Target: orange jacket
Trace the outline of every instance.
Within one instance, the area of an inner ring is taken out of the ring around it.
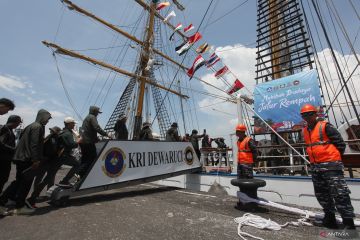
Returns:
[[[325,129],[327,122],[325,121],[318,121],[313,129],[310,132],[307,127],[303,128],[303,133],[305,142],[307,146],[306,150],[309,156],[311,163],[321,163],[341,160],[341,155],[339,151],[334,144],[332,144],[326,134]]]
[[[253,162],[253,155],[250,148],[249,147],[249,142],[251,139],[251,138],[247,136],[240,142],[241,141],[237,141],[238,153],[237,157],[238,159],[238,164],[252,164]]]

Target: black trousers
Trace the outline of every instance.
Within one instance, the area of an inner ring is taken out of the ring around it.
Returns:
[[[34,189],[29,200],[30,202],[35,203],[36,199],[41,193],[43,189],[47,186],[47,189],[54,185],[56,174],[62,165],[67,165],[72,167],[65,177],[60,181],[63,183],[68,183],[71,178],[73,177],[77,170],[79,166],[79,163],[74,157],[70,156],[65,156],[65,157],[47,162],[36,177],[34,183]]]
[[[200,161],[201,155],[201,153],[199,149],[194,149],[197,156]]]
[[[33,191],[29,200],[31,203],[35,203],[36,198],[39,196],[43,189],[47,186],[47,189],[54,185],[56,173],[58,170],[58,160],[56,159],[54,160],[48,160],[42,165],[41,166],[38,173],[35,178],[34,183],[34,187]]]
[[[86,174],[89,168],[96,159],[97,155],[96,151],[96,147],[94,143],[82,143],[80,145],[82,156],[80,166],[78,172],[78,174],[82,177]]]
[[[60,159],[61,164],[59,167],[59,168],[63,165],[72,166],[72,167],[67,174],[61,181],[61,183],[68,183],[73,176],[78,172],[80,165],[80,164],[76,159],[76,158],[70,155],[69,156],[65,156]]]
[[[31,188],[33,180],[34,180],[36,170],[31,170],[32,162],[30,161],[23,162],[17,161],[16,164],[16,179],[9,185],[0,198],[0,203],[1,205],[5,205],[8,199],[15,199],[16,201],[16,208],[22,208],[25,204],[25,200]]]
[[[252,179],[253,177],[253,164],[239,164],[238,162],[237,171],[237,178],[240,179]]]
[[[2,191],[4,186],[8,180],[10,174],[11,168],[11,159],[7,159],[7,158],[0,157],[0,194]]]

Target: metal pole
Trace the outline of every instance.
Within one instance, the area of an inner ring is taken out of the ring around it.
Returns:
[[[183,123],[184,131],[184,137],[186,133],[187,133],[185,119],[183,105],[182,99],[180,97],[179,101],[180,100],[181,111]],[[181,91],[180,80],[178,80],[179,93],[181,94]]]

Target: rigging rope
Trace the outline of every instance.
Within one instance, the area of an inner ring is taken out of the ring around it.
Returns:
[[[129,44],[130,40],[128,39],[127,38],[126,42],[128,45],[126,48],[122,48],[115,61],[114,65],[118,64],[118,66],[121,66],[126,56],[129,49],[130,44]],[[115,81],[117,74],[114,74],[109,86],[104,97],[103,98],[102,104],[99,106],[103,107],[111,89]],[[110,78],[111,72],[110,72],[107,77],[99,94],[95,102],[96,102],[106,85],[106,84]],[[137,21],[137,26],[139,25],[140,21],[144,14],[140,14],[140,15]],[[122,57],[122,58],[119,63],[118,62],[121,55]],[[132,35],[135,31],[135,29],[134,28],[133,31],[131,33]],[[144,10],[141,12],[144,13]],[[123,53],[124,51],[124,55]]]
[[[66,96],[74,112],[78,118],[79,120],[83,121],[83,119],[76,108],[75,104],[74,104],[66,87],[61,74],[58,63],[55,53],[54,51],[52,55],[54,58],[55,62],[58,74],[59,74],[59,78],[63,88]]]
[[[62,10],[59,22],[54,38],[53,42],[56,42],[58,34],[60,30],[61,22],[62,24],[63,17],[65,10],[65,5],[63,2],[62,6]]]
[[[315,11],[320,21],[320,24],[324,33],[325,37],[326,40],[330,48],[333,59],[337,68],[338,69],[341,76],[341,80],[342,80],[344,85],[345,85],[345,89],[351,102],[352,102],[352,106],[357,119],[360,124],[360,117],[356,108],[354,104],[353,105],[353,100],[350,92],[346,84],[345,84],[345,80],[340,68],[339,64],[336,57],[326,30],[318,9],[314,0],[311,0],[313,5],[315,9]]]
[[[315,57],[315,64],[317,67],[318,71],[320,70],[321,75],[324,81],[325,89],[326,91],[323,90],[321,80],[319,79],[320,88],[323,95],[324,95],[324,91],[325,92],[329,102],[331,101],[330,92],[328,88],[329,88],[333,91],[335,91],[331,88],[330,81],[328,80],[322,65],[319,58],[317,46],[316,46],[307,16],[306,12],[304,8],[303,2],[301,0],[302,12],[303,12],[305,21],[309,36],[310,36],[310,40],[314,49],[316,50],[314,51]],[[318,36],[319,36],[319,34],[314,18],[309,2],[307,1],[308,6],[311,18],[314,25],[315,31]],[[338,127],[337,119],[335,113],[334,109],[331,109],[335,121],[335,125]],[[318,38],[319,40],[320,46],[323,50],[323,46],[320,38]],[[342,113],[341,117],[344,119],[344,115]],[[327,64],[327,62],[324,63]]]
[[[346,31],[346,29],[342,29],[341,26],[343,26],[343,24],[340,17],[338,12],[335,7],[333,1],[331,1],[332,5],[335,9],[335,15],[331,7],[329,6],[328,1],[326,1],[326,5],[328,9],[330,18],[335,31],[337,37],[338,43],[340,47],[342,55],[345,57],[345,54],[341,43],[337,32],[335,26],[333,19],[332,14],[330,14],[330,10],[336,17],[336,21],[340,27],[340,29],[347,41],[354,56],[358,63],[359,64],[360,62],[356,55],[356,53],[353,47],[348,35]],[[345,61],[345,65],[340,58],[341,64],[342,62],[343,67],[342,71],[347,72],[345,71],[346,69],[348,74],[350,72],[348,64],[348,62],[349,61]],[[351,86],[353,91],[355,94],[356,101],[359,101],[358,95],[355,87],[352,80],[351,79],[350,84]],[[336,93],[337,89],[335,89],[335,91]]]
[[[360,21],[360,17],[359,14],[356,9],[352,2],[352,0],[349,1],[352,7],[352,8],[357,16],[357,17]]]
[[[227,16],[240,7],[247,3],[250,0],[245,0],[245,1],[241,3],[235,7],[233,8],[229,11],[223,15],[211,22],[204,27],[204,28],[208,27],[208,26],[213,24],[218,21]]]
[[[320,5],[319,7],[319,3],[317,3],[317,5],[319,12],[320,17],[319,20],[321,19],[327,27],[326,28],[326,29],[330,29],[329,25],[326,20],[325,18],[326,17],[322,15]],[[352,118],[352,114],[347,98],[346,94],[344,93],[345,100],[347,107],[348,110],[350,115],[350,118]],[[340,68],[340,63],[338,68],[337,69],[335,65],[335,69],[339,78],[340,78],[340,73],[341,69]],[[329,33],[329,38],[331,42],[333,42],[332,37]],[[336,89],[334,86],[333,95],[336,91]],[[342,85],[341,80],[339,83],[340,87]],[[337,33],[337,32],[335,28],[334,28],[336,35]],[[329,73],[330,75],[330,69],[328,69]],[[339,59],[339,63],[340,61],[342,59]],[[326,55],[323,52],[324,56]],[[333,59],[334,61],[334,57],[332,57]],[[316,10],[315,11],[316,13]],[[331,19],[332,21],[332,18]],[[341,50],[341,47],[340,48]]]
[[[197,31],[199,30],[212,4],[214,0],[210,0],[212,1],[210,2],[200,23],[198,29],[197,27]],[[169,88],[171,88],[181,68],[180,66],[179,66],[173,79],[170,84]],[[165,95],[162,100],[160,106],[160,110],[162,106],[163,105],[164,101],[168,94],[168,92],[166,92]],[[188,53],[188,51],[187,51],[184,56],[180,64],[181,66],[185,60],[186,57]],[[158,114],[158,110],[151,124],[151,126],[154,122]]]
[[[82,114],[85,110],[85,108],[89,102],[91,97],[95,97],[95,91],[93,94],[93,90],[97,81],[99,80],[99,75],[100,77],[101,70],[99,69],[94,80],[91,85],[90,89],[85,100],[81,109]],[[108,50],[105,54],[105,55],[102,60],[103,61],[105,62],[108,57],[109,59],[111,52],[109,48]],[[115,44],[118,38],[114,36],[113,38],[113,42],[111,45]],[[126,12],[127,8],[124,8],[125,12]],[[96,104],[96,101],[95,102]]]

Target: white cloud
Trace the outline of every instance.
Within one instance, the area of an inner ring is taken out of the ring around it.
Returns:
[[[27,85],[23,82],[21,78],[15,76],[7,75],[0,75],[0,88],[10,92],[13,92],[19,89],[24,89]]]
[[[319,59],[323,70],[326,77],[323,77],[320,70],[319,73],[320,79],[322,83],[322,86],[325,99],[325,105],[329,106],[331,101],[333,101],[335,97],[339,92],[343,84],[338,75],[336,70],[336,66],[329,49],[325,49],[318,53]],[[341,109],[348,120],[355,118],[354,112],[349,99],[346,89],[344,88],[337,98],[338,101],[335,101],[334,106],[334,110],[336,118],[338,122],[343,121]],[[349,77],[352,71],[354,70],[358,63],[356,58],[354,54],[344,55],[335,51],[336,57],[342,69],[345,80],[346,81]],[[360,75],[360,69],[359,66],[352,76],[352,80],[347,83],[348,88],[351,96],[355,102],[356,110],[360,113],[359,103]],[[333,122],[335,125],[335,120],[332,114],[332,111],[330,111],[330,122]],[[349,112],[346,102],[349,103],[351,115]],[[340,102],[342,108],[340,109],[338,106]],[[359,60],[360,56],[357,53],[357,57]]]
[[[255,84],[255,78],[256,50],[255,48],[249,48],[245,47],[240,44],[236,44],[232,46],[217,47],[215,51],[225,65],[228,66],[231,71],[246,87],[240,90],[240,94],[245,94],[251,97]],[[235,126],[238,122],[237,104],[226,102],[224,103],[218,104],[205,108],[200,108],[200,112],[210,115],[207,122],[202,123],[208,130],[209,135],[215,137],[221,136],[226,138],[228,144],[230,145],[230,141],[229,134],[234,133]],[[202,76],[201,79],[223,90],[227,90],[228,86],[222,81],[214,77],[214,73],[209,73]],[[214,104],[220,100],[212,97],[204,97],[197,103],[199,107]],[[225,93],[221,94],[221,92],[212,87],[205,84],[201,83],[206,92],[207,92],[228,97]],[[235,80],[234,76],[229,75],[227,78],[229,84],[232,84]],[[221,68],[220,63],[216,68]]]

